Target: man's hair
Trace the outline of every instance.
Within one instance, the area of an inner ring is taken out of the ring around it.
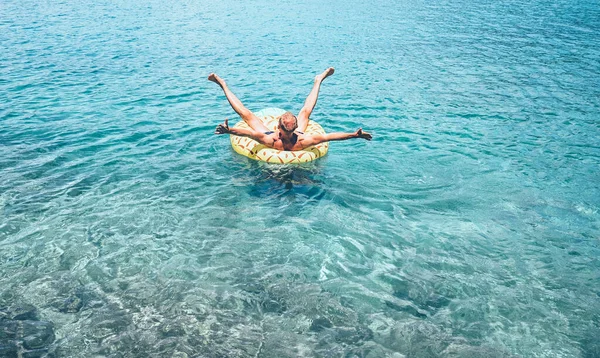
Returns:
[[[294,131],[298,126],[297,119],[292,113],[288,111],[281,115],[279,122],[280,127],[284,129],[285,131],[290,132]]]

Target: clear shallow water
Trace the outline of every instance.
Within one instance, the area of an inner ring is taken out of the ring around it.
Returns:
[[[26,302],[38,307],[41,319],[53,322],[56,339],[49,349],[59,357],[240,356],[488,357],[492,356],[595,357],[600,354],[599,168],[600,162],[600,5],[572,0],[551,3],[541,1],[461,2],[358,2],[202,3],[68,2],[51,3],[3,1],[0,10],[0,307]],[[217,86],[205,80],[209,72],[219,73],[249,108],[280,107],[298,112],[316,74],[332,65],[337,73],[324,82],[314,117],[327,131],[352,131],[361,126],[373,132],[375,140],[333,143],[326,158],[305,166],[283,167],[249,161],[231,151],[227,138],[211,134],[223,117],[236,118]],[[79,302],[73,309],[64,309],[66,303]]]

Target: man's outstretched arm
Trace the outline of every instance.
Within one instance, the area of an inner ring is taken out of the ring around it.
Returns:
[[[340,133],[342,132],[324,134],[322,135],[313,135],[309,137],[304,141],[303,140],[303,145],[306,147],[318,144],[323,142],[334,141],[338,141],[351,139],[356,138],[362,138],[368,140],[372,140],[372,135],[367,132],[363,132],[362,128],[359,128],[356,132],[352,133]]]
[[[269,141],[269,136],[263,133],[255,131],[251,129],[235,128],[230,128],[228,125],[228,119],[225,119],[224,123],[217,126],[215,130],[215,134],[231,134],[250,138],[262,144],[268,145],[272,145],[272,143],[268,143]]]

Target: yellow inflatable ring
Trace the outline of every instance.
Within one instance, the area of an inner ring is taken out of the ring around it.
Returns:
[[[315,146],[312,146],[300,151],[282,151],[267,147],[250,138],[233,135],[230,135],[231,145],[236,152],[249,158],[270,163],[283,164],[292,164],[309,162],[326,155],[329,146],[328,142],[321,143]],[[272,131],[276,131],[280,116],[287,111],[277,108],[266,108],[254,114],[261,119],[264,125]],[[309,134],[326,134],[320,125],[313,121],[309,121],[308,127],[304,133]],[[249,128],[245,121],[240,121],[232,128]]]

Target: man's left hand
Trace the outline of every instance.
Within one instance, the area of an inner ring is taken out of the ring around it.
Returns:
[[[230,130],[228,124],[228,119],[225,119],[224,124],[220,124],[216,127],[215,132],[215,134],[225,134],[230,133]]]

